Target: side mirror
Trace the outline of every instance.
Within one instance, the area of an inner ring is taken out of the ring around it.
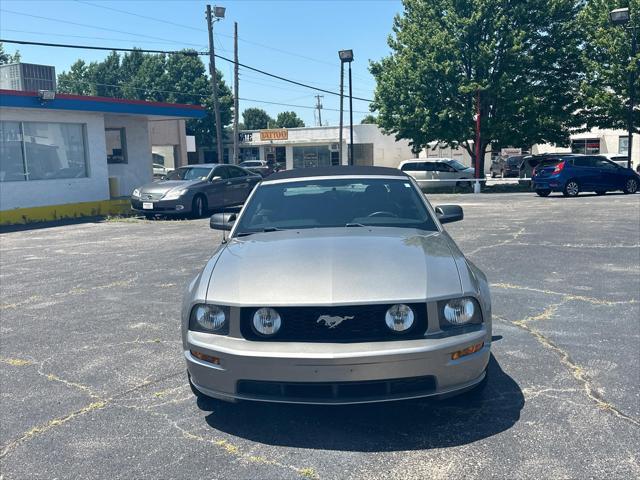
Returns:
[[[440,205],[435,207],[435,211],[438,219],[442,224],[454,222],[458,221],[463,220],[464,216],[462,207],[455,205]]]
[[[221,230],[230,231],[237,217],[237,213],[215,213],[210,218],[210,228],[216,230]]]
[[[211,178],[210,181],[211,182],[217,181],[222,179],[222,177],[220,176],[215,176]]]

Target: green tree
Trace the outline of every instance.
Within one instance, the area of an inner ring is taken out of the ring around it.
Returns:
[[[97,95],[110,97],[193,104],[202,104],[207,110],[207,115],[204,119],[187,121],[187,134],[196,136],[197,145],[213,145],[215,141],[215,123],[211,99],[211,85],[203,63],[195,52],[186,50],[182,53],[174,55],[148,54],[135,50],[120,56],[114,51],[101,62],[93,62],[88,65],[82,60],[76,61],[69,70],[58,75],[58,91],[86,95]],[[226,126],[231,120],[231,110],[233,102],[232,92],[223,80],[222,73],[218,71],[218,89],[222,123]]]
[[[374,115],[368,114],[370,115],[366,115],[361,121],[361,124],[377,124],[377,117]]]
[[[614,128],[627,129],[629,90],[629,74],[635,72],[635,85],[636,95],[640,94],[640,51],[632,60],[631,55],[631,30],[612,25],[609,19],[609,12],[616,8],[628,6],[632,12],[631,23],[640,35],[640,0],[621,1],[611,0],[589,0],[577,19],[585,36],[583,55],[585,74],[581,87],[582,100],[587,127]],[[637,126],[640,119],[640,111],[636,106],[633,124]]]
[[[384,130],[410,142],[414,151],[418,151],[434,140],[450,146],[463,146],[475,160],[474,149],[471,141],[475,136],[476,97],[480,98],[481,141],[481,172],[484,172],[484,153],[491,142],[498,146],[526,146],[541,142],[566,143],[571,129],[581,124],[577,94],[581,70],[579,27],[575,21],[580,3],[572,0],[522,0],[517,2],[504,0],[403,0],[404,12],[394,18],[393,33],[388,40],[392,55],[371,63],[370,69],[377,82],[372,110],[378,112],[378,123]]]
[[[278,114],[275,121],[275,126],[279,128],[291,128],[304,127],[305,125],[304,121],[298,117],[296,113],[292,111],[286,111]]]
[[[21,58],[21,54],[20,54],[19,50],[16,50],[13,55],[12,55],[7,52],[5,52],[4,47],[2,42],[0,42],[0,65],[5,64],[20,62]]]
[[[249,108],[245,109],[242,115],[244,124],[246,129],[251,130],[256,130],[269,128],[275,121],[269,116],[265,110],[257,108]]]

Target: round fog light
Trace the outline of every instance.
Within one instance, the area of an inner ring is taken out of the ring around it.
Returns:
[[[465,324],[472,320],[475,312],[475,307],[473,301],[468,298],[461,298],[448,301],[444,308],[444,318],[450,323],[454,325],[460,325]]]
[[[253,325],[256,332],[261,335],[268,336],[275,335],[279,330],[282,323],[281,318],[277,311],[273,308],[263,307],[256,311],[253,317]]]
[[[414,314],[411,308],[403,304],[397,304],[388,309],[385,316],[385,322],[389,329],[396,332],[403,332],[411,328],[414,322]]]

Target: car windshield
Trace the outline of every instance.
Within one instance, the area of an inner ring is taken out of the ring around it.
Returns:
[[[167,180],[185,180],[206,179],[210,174],[212,169],[208,167],[182,167],[168,173],[166,177]]]
[[[436,232],[437,228],[419,193],[407,179],[360,178],[354,179],[332,178],[324,180],[313,179],[263,185],[256,190],[241,216],[235,235],[244,235],[257,232],[285,229],[292,229],[370,226],[412,228]]]
[[[467,167],[458,161],[454,160],[451,160],[447,162],[448,164],[457,170],[463,170],[467,168]]]
[[[245,167],[258,167],[262,166],[262,163],[259,161],[248,161],[240,164],[240,166]]]

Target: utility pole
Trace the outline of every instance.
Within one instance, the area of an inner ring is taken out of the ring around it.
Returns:
[[[213,35],[213,22],[218,20],[220,17],[216,16],[215,20],[213,18],[212,10],[210,5],[206,5],[206,15],[208,31],[209,48],[211,85],[212,89],[212,97],[215,115],[216,136],[217,154],[217,163],[223,163],[223,144],[221,118],[219,105],[217,83],[217,74],[215,64],[215,57]],[[222,11],[222,18],[224,15],[224,8]],[[216,11],[219,9],[216,6]]]
[[[238,130],[239,116],[239,76],[238,53],[238,27],[237,22],[234,22],[234,95],[234,148],[234,153],[233,162],[236,166],[239,162],[239,134]]]
[[[322,127],[321,110],[323,107],[321,101],[321,99],[324,97],[321,95],[316,95],[315,98],[317,99],[316,108],[318,112],[318,125]]]
[[[635,76],[636,69],[634,68],[629,70],[629,101],[627,129],[628,131],[628,152],[627,156],[628,168],[632,169],[632,148],[633,144],[634,122],[635,94]],[[631,57],[635,62],[635,57],[637,53],[637,45],[636,28],[635,25],[630,27],[631,29],[632,40],[631,51]]]

